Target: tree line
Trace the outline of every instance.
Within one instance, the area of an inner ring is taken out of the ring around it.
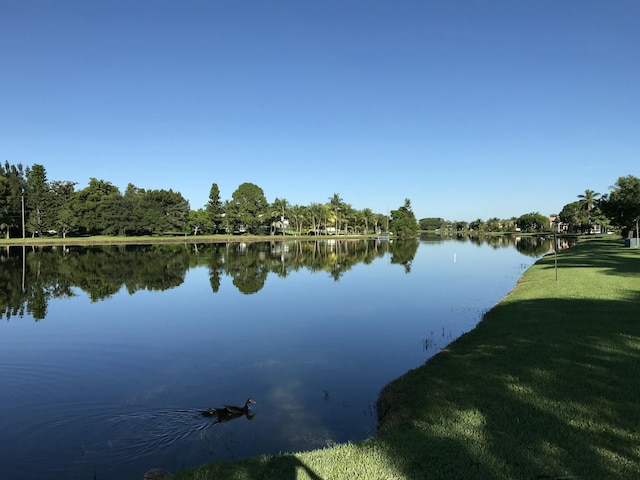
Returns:
[[[636,228],[640,217],[640,179],[631,175],[618,178],[617,182],[610,189],[610,193],[604,195],[589,189],[577,196],[577,200],[566,204],[557,215],[546,216],[538,212],[527,213],[520,216],[507,219],[491,218],[485,221],[479,218],[471,222],[446,220],[439,217],[421,218],[418,224],[422,230],[435,230],[441,233],[448,234],[459,232],[495,233],[506,232],[519,232],[536,233],[549,232],[555,229],[564,233],[587,233],[598,231],[616,230],[625,235]]]
[[[369,234],[392,230],[397,235],[403,237],[415,236],[419,229],[409,198],[402,206],[386,215],[375,213],[369,208],[357,210],[335,193],[324,203],[312,203],[306,206],[292,205],[284,198],[278,198],[268,203],[262,188],[252,183],[243,183],[233,193],[231,198],[222,202],[217,184],[212,183],[206,207],[194,211],[179,191],[159,189],[146,190],[129,183],[123,193],[108,181],[91,178],[86,188],[76,190],[76,183],[68,181],[48,181],[45,167],[38,164],[25,168],[21,164],[13,165],[7,161],[0,168],[0,234],[7,238],[25,236],[66,236],[107,235],[128,236],[178,234],[252,234],[257,235],[314,234]]]
[[[76,183],[68,181],[48,181],[45,166],[38,164],[25,168],[20,164],[14,165],[6,161],[0,168],[0,234],[6,238],[45,235],[62,237],[96,235],[135,236],[177,234],[278,235],[378,234],[384,231],[403,237],[415,236],[421,230],[437,230],[442,233],[467,232],[510,232],[519,231],[533,233],[550,231],[555,227],[547,216],[534,212],[507,219],[492,218],[488,220],[450,221],[435,217],[416,220],[409,199],[401,206],[385,215],[367,208],[357,210],[335,193],[323,203],[313,202],[308,205],[292,205],[284,197],[268,202],[262,189],[253,183],[243,183],[233,193],[231,199],[222,201],[217,183],[212,183],[207,204],[203,209],[193,210],[179,191],[159,189],[146,190],[129,183],[123,193],[108,181],[92,178],[84,189],[76,190]],[[562,231],[579,233],[592,232],[594,224],[606,229],[617,229],[624,235],[634,229],[640,215],[640,179],[630,175],[620,178],[605,196],[588,189],[577,200],[564,206],[558,215],[553,215],[562,226]]]

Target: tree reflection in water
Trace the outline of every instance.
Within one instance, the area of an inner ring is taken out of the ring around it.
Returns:
[[[0,279],[0,301],[2,317],[7,319],[27,313],[37,320],[45,319],[49,300],[74,296],[77,289],[84,291],[93,302],[109,298],[124,287],[130,295],[140,290],[166,290],[183,284],[188,269],[203,266],[208,266],[212,293],[219,292],[222,277],[230,276],[234,286],[244,294],[253,294],[263,289],[269,273],[285,278],[292,272],[305,268],[313,273],[327,272],[336,282],[359,263],[368,264],[389,252],[391,264],[402,265],[407,273],[411,273],[411,264],[419,245],[418,239],[385,241],[371,240],[323,239],[324,240],[215,243],[199,243],[140,245],[44,247],[7,247],[0,255],[0,262],[3,267]],[[549,250],[549,239],[537,237],[461,237],[460,241],[486,243],[498,248],[515,246],[521,253],[536,256]],[[420,241],[434,241],[433,237],[422,237]]]

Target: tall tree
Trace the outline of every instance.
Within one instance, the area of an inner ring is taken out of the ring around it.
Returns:
[[[51,205],[52,196],[51,196],[44,166],[35,163],[31,168],[26,168],[26,182],[25,201],[27,213],[26,228],[31,232],[32,236],[39,235],[53,228]]]
[[[619,177],[615,185],[611,187],[611,192],[603,197],[600,202],[600,206],[603,213],[610,219],[612,224],[622,229],[622,232],[625,236],[629,231],[637,228],[636,226],[640,221],[640,178],[630,175],[623,177]]]
[[[341,223],[344,224],[344,235],[348,235],[349,225],[354,223],[355,217],[355,210],[353,209],[351,204],[343,203],[342,208],[342,214]]]
[[[373,211],[369,208],[364,208],[362,211],[362,216],[364,223],[364,233],[366,236],[369,232],[369,225],[371,224],[375,233],[376,226],[377,220],[377,215],[373,213]]]
[[[26,182],[24,176],[23,167],[21,164],[13,165],[6,161],[3,167],[0,163],[0,231],[7,239],[10,238],[12,230],[21,228],[22,224],[21,214],[22,206],[22,198],[24,194]]]
[[[205,207],[205,211],[207,215],[207,222],[211,222],[212,230],[215,234],[221,226],[224,211],[223,204],[220,198],[220,192],[217,184],[213,182],[209,194],[209,199]]]
[[[272,223],[271,234],[274,234],[276,230],[276,227],[279,227],[283,235],[287,234],[286,233],[286,215],[290,207],[289,202],[284,198],[276,198],[271,206],[272,214]]]
[[[245,230],[249,233],[256,234],[260,232],[260,228],[263,222],[262,217],[266,215],[268,210],[268,203],[262,189],[256,185],[252,183],[245,182],[239,186],[233,194],[227,213],[230,222],[234,231],[241,231]]]
[[[166,231],[183,232],[187,232],[187,220],[190,209],[189,201],[184,198],[180,192],[169,189],[168,191],[164,190],[165,194],[165,200],[164,209],[166,217],[167,227]]]
[[[128,213],[119,221],[120,231],[125,235],[140,235],[148,232],[142,230],[143,220],[146,214],[143,199],[146,190],[137,187],[133,184],[129,183],[126,188],[121,200],[122,209]]]
[[[313,231],[315,235],[319,234],[320,227],[320,223],[322,218],[322,205],[315,202],[311,202],[308,208],[309,213]]]
[[[365,231],[365,221],[364,214],[361,210],[353,209],[351,216],[353,223],[353,227],[354,233],[361,234]]]
[[[587,188],[583,194],[578,195],[580,207],[588,213],[597,205],[597,201],[601,194]]]
[[[412,210],[410,199],[406,198],[403,206],[396,210],[391,211],[390,230],[396,235],[401,238],[415,237],[419,231],[419,226],[416,218]]]
[[[297,204],[290,207],[290,214],[292,219],[295,226],[296,234],[301,235],[305,222],[309,216],[309,212],[307,207],[298,205]]]
[[[580,205],[582,210],[586,212],[587,222],[590,230],[592,226],[592,210],[597,207],[598,199],[600,198],[601,194],[587,188],[583,194],[578,195]]]
[[[88,234],[113,234],[118,230],[115,222],[117,218],[121,196],[119,189],[107,181],[90,178],[88,186],[75,194],[74,205],[77,216],[77,223],[79,231]]]
[[[53,200],[53,206],[55,213],[54,228],[64,239],[72,231],[76,228],[75,223],[75,215],[72,208],[74,190],[76,183],[69,181],[54,181],[50,183],[50,189]]]
[[[141,202],[143,214],[141,228],[144,232],[158,235],[170,232],[185,232],[187,227],[187,221],[190,210],[188,202],[183,198],[181,194],[170,189],[171,190],[146,190],[142,196]]]
[[[334,213],[335,223],[335,234],[339,234],[339,211],[343,208],[344,202],[338,193],[334,193],[332,197],[329,197],[329,204]]]

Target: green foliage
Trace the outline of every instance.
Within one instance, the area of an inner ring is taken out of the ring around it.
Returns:
[[[338,193],[334,193],[332,197],[329,197],[329,204],[334,215],[335,227],[334,233],[337,234],[339,233],[339,214],[341,209],[343,208],[344,202]]]
[[[624,236],[629,231],[634,229],[640,215],[640,179],[629,174],[628,176],[619,178],[609,194],[604,196],[599,203],[601,209],[604,215],[609,218],[612,224],[622,229]]]
[[[319,233],[322,216],[323,205],[313,202],[308,207],[310,219],[311,220],[312,228],[311,232],[314,234],[318,234]]]
[[[589,212],[597,206],[598,200],[601,194],[589,189],[587,189],[584,194],[577,195],[580,200],[578,202],[582,210],[586,211],[588,215]]]
[[[562,222],[571,225],[571,229],[581,229],[583,225],[586,225],[587,221],[586,212],[581,208],[581,204],[578,200],[565,205],[561,211],[558,216]]]
[[[288,201],[284,198],[276,198],[270,206],[270,232],[273,236],[278,230],[282,235],[286,235],[287,219],[287,215],[291,207]]]
[[[102,180],[91,178],[87,187],[76,192],[73,199],[73,210],[76,216],[77,225],[79,233],[92,234],[112,234],[116,233],[116,227],[113,222],[119,209],[117,204],[121,204],[120,199],[121,195],[118,189],[109,182]]]
[[[419,220],[419,225],[422,230],[434,230],[443,228],[443,225],[446,225],[447,222],[442,218],[438,217],[426,217],[428,218],[423,218]]]
[[[397,236],[401,238],[415,237],[419,231],[419,226],[415,216],[411,208],[411,203],[409,199],[405,199],[405,203],[403,206],[396,210],[391,211],[390,230]]]
[[[45,169],[42,165],[34,164],[32,168],[27,168],[26,173],[26,179],[25,200],[28,213],[26,223],[26,228],[33,236],[42,234],[53,229],[55,223],[54,218],[55,213],[52,208],[53,204],[53,197],[49,189]]]
[[[469,228],[477,232],[482,231],[484,231],[485,227],[485,222],[481,219],[479,218],[469,223]]]
[[[261,188],[252,183],[242,183],[232,195],[232,199],[229,203],[226,209],[226,217],[233,232],[247,232],[253,234],[260,234],[263,223],[263,218],[268,212],[269,205]]]
[[[484,227],[486,231],[491,232],[500,232],[504,230],[504,226],[503,222],[499,219],[495,217],[493,217],[486,221],[486,222]]]
[[[181,194],[170,189],[171,190],[155,190],[141,191],[138,200],[138,210],[140,213],[138,220],[137,229],[137,234],[147,234],[160,235],[169,232],[187,232],[187,221],[189,213],[189,203],[183,198]]]
[[[220,230],[224,213],[224,209],[223,204],[220,198],[220,192],[217,184],[213,183],[210,190],[209,199],[206,205],[205,210],[207,218],[203,225],[203,229],[206,231],[211,231],[212,233],[216,233]]]
[[[310,215],[309,208],[304,206],[294,205],[290,207],[289,213],[294,226],[295,232],[297,235],[301,235],[308,221],[309,223]]]
[[[25,187],[25,181],[22,164],[10,165],[7,160],[4,165],[0,164],[0,234],[3,234],[6,238],[10,238],[12,232],[16,233],[21,227],[21,202],[21,198],[24,193]]]
[[[362,219],[364,223],[364,233],[365,235],[369,233],[369,227],[371,227],[372,231],[375,233],[377,229],[378,219],[378,215],[373,212],[370,208],[364,208],[362,211]]]
[[[193,235],[197,235],[200,233],[212,233],[213,228],[213,224],[210,215],[203,209],[199,209],[197,210],[190,210],[187,218],[187,222],[189,229]],[[206,230],[209,225],[209,231]]]
[[[68,181],[55,181],[50,183],[49,187],[53,198],[52,202],[53,206],[55,220],[53,229],[57,231],[65,239],[67,234],[73,231],[77,228],[77,223],[75,214],[74,214],[72,205],[75,183]]]
[[[532,213],[524,214],[517,219],[517,226],[524,232],[531,233],[538,232],[549,231],[550,228],[549,223],[549,218],[537,212]]]

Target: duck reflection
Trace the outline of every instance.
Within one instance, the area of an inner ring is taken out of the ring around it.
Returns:
[[[252,398],[248,398],[243,407],[228,405],[224,405],[218,408],[210,408],[207,410],[200,412],[203,417],[214,417],[214,424],[216,424],[239,418],[243,416],[250,420],[252,420],[255,415],[249,411],[249,404],[257,404]]]

